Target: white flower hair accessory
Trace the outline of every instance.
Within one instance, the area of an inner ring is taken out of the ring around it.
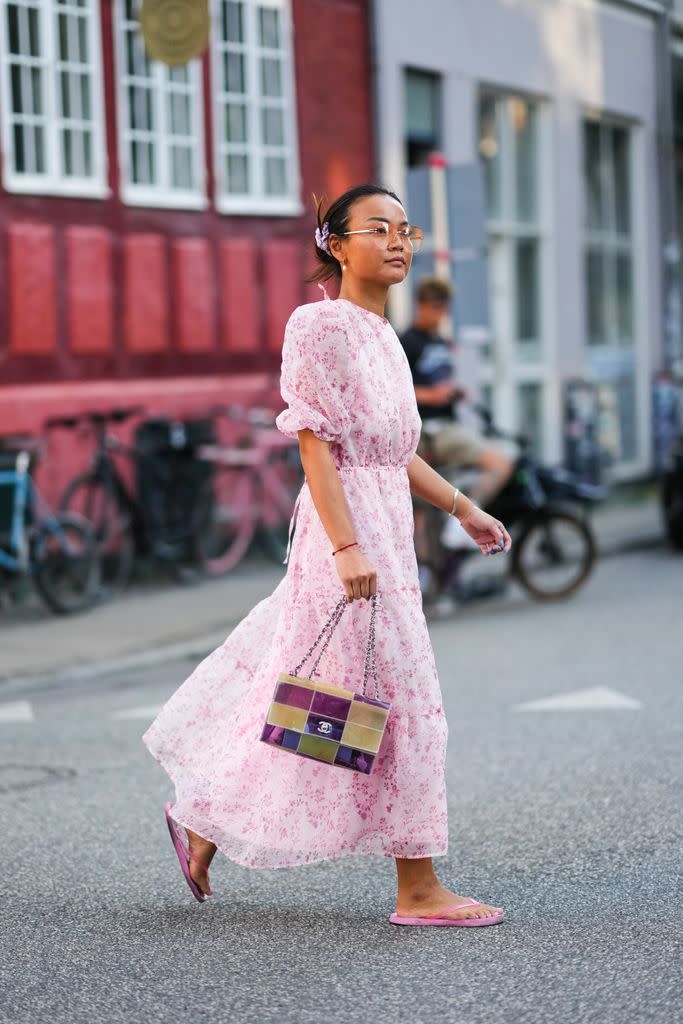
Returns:
[[[323,224],[322,229],[316,227],[315,235],[316,245],[322,250],[330,253],[330,250],[328,242],[329,234],[329,222],[325,221]]]

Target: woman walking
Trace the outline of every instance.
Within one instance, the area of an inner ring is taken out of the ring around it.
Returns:
[[[502,909],[453,892],[438,881],[431,858],[447,853],[448,835],[444,770],[448,729],[432,649],[423,613],[414,547],[411,491],[457,517],[485,555],[509,551],[511,540],[503,525],[477,507],[415,454],[421,426],[406,356],[383,311],[390,286],[404,282],[422,233],[412,227],[397,195],[382,186],[362,185],[337,198],[323,217],[318,203],[316,241],[317,270],[310,280],[340,279],[339,299],[324,299],[295,308],[286,326],[282,357],[281,392],[288,407],[276,418],[279,430],[298,439],[305,478],[292,518],[296,523],[286,575],[271,595],[257,604],[217,649],[202,662],[165,705],[142,739],[175,784],[176,800],[166,815],[185,877],[199,901],[211,894],[207,869],[217,849],[237,863],[252,868],[288,867],[355,854],[371,854],[395,858],[397,873],[396,924],[467,926],[496,924],[503,920]],[[370,607],[377,611],[375,660],[380,700],[392,703],[386,729],[370,775],[287,754],[259,741],[278,675],[294,666],[309,649],[341,596],[347,605],[328,641],[321,667],[323,679],[356,691],[364,673]]]

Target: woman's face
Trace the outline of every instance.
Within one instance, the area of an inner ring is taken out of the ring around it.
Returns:
[[[408,217],[402,205],[396,200],[383,194],[357,199],[351,207],[347,231],[389,227],[389,237],[379,234],[369,233],[330,237],[330,248],[342,265],[346,261],[346,269],[343,273],[343,277],[352,276],[357,279],[389,286],[403,281],[409,271],[412,259],[412,249],[409,241],[399,236],[397,228],[408,225]]]

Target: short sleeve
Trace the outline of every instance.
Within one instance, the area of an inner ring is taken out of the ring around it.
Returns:
[[[281,395],[288,407],[277,416],[276,425],[281,432],[295,438],[300,429],[309,429],[322,441],[342,443],[351,430],[356,358],[350,348],[350,335],[347,319],[334,304],[323,301],[297,307],[286,324],[282,354],[281,379]]]

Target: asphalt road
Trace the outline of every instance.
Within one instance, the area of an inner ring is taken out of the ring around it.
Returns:
[[[212,870],[214,901],[197,905],[186,889],[168,841],[162,811],[170,786],[139,740],[155,709],[190,672],[192,664],[179,662],[124,676],[0,695],[0,793],[4,830],[0,964],[0,1021],[12,1024],[199,1021],[272,1022],[368,1021],[559,1024],[672,1021],[681,1017],[681,784],[683,649],[683,562],[662,549],[610,559],[575,599],[559,606],[538,606],[517,595],[479,605],[431,626],[449,721],[450,846],[448,856],[436,861],[441,880],[458,892],[506,907],[504,925],[472,929],[399,929],[387,924],[394,894],[394,864],[387,858],[349,858],[298,869],[250,872],[218,856]],[[521,706],[564,696],[560,706]]]

